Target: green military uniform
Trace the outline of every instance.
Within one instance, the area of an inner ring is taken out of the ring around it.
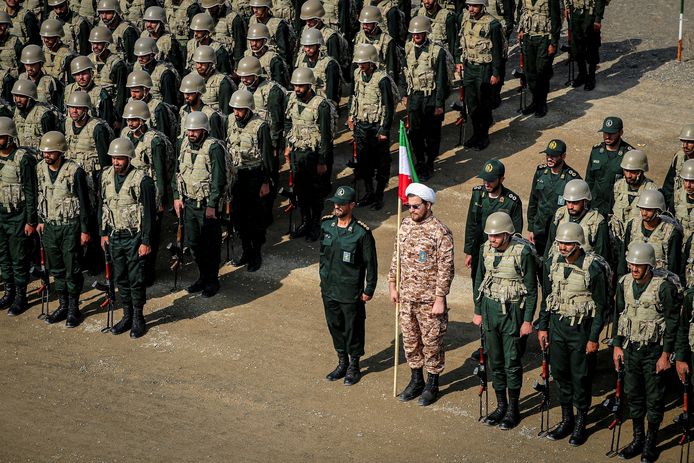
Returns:
[[[180,130],[179,138],[185,136],[185,121],[189,114],[196,111],[200,111],[206,114],[209,120],[210,128],[210,136],[220,140],[225,140],[225,133],[224,118],[220,111],[216,111],[210,106],[205,104],[201,98],[199,108],[193,109],[187,104],[182,105],[179,110]]]
[[[420,7],[417,14],[422,16],[426,16],[431,20],[432,26],[432,32],[429,38],[434,41],[446,47],[452,56],[459,56],[460,52],[460,43],[458,39],[459,35],[458,26],[458,22],[456,16],[453,12],[446,8],[439,2],[435,2],[431,11],[426,9],[424,5]]]
[[[71,94],[77,91],[83,91],[89,94],[92,103],[92,107],[90,111],[90,115],[102,119],[111,126],[114,126],[116,122],[120,122],[120,115],[116,113],[113,101],[111,97],[106,90],[95,85],[93,80],[87,87],[83,88],[79,86],[76,82],[71,83],[65,88],[64,97],[64,106],[66,107]]]
[[[271,16],[265,20],[264,24],[268,27],[270,34],[268,45],[275,47],[280,57],[287,63],[293,63],[293,52],[290,40],[290,27],[287,21]],[[256,16],[252,16],[249,21],[249,26],[259,22]]]
[[[569,9],[569,29],[571,33],[571,52],[577,64],[579,74],[573,84],[574,88],[585,84],[585,90],[592,90],[595,86],[595,75],[599,59],[599,48],[601,44],[601,35],[599,30],[595,30],[594,25],[602,22],[606,0],[568,0],[565,7]],[[588,69],[585,68],[588,63]]]
[[[362,29],[357,33],[354,40],[354,48],[358,45],[365,44],[373,45],[377,49],[379,58],[379,66],[383,66],[387,72],[397,85],[399,83],[401,74],[398,51],[398,46],[394,39],[389,36],[387,32],[382,31],[377,25],[372,34],[368,36]]]
[[[608,150],[604,142],[594,145],[590,153],[587,167],[585,180],[589,184],[592,196],[591,206],[598,210],[604,217],[608,217],[612,214],[612,210],[614,198],[613,191],[615,182],[624,175],[621,165],[623,154],[634,148],[624,140],[620,140],[619,146],[616,151]]]
[[[167,23],[172,33],[180,45],[182,50],[186,50],[187,42],[192,38],[192,32],[189,27],[191,21],[193,17],[202,12],[202,8],[197,0],[184,0],[180,1],[174,0],[165,0],[161,3],[166,13]]]
[[[183,49],[181,45],[174,35],[165,29],[163,24],[160,29],[161,35],[156,39],[149,31],[145,30],[141,33],[140,37],[147,37],[155,39],[157,48],[159,52],[157,56],[157,61],[162,61],[171,64],[179,75],[183,74],[185,67],[183,53]],[[135,69],[136,64],[133,68]]]
[[[206,11],[215,19],[215,27],[212,35],[212,39],[223,44],[227,51],[233,63],[237,63],[243,57],[246,46],[246,40],[247,28],[246,23],[242,16],[236,11],[227,7],[225,3],[220,4],[214,15],[209,7]]]
[[[610,262],[612,253],[610,247],[609,224],[601,214],[595,209],[586,209],[580,218],[570,215],[566,206],[562,206],[556,211],[553,219],[549,227],[547,238],[547,243],[554,243],[558,226],[563,223],[570,222],[578,223],[583,229],[586,243],[582,246],[586,252],[591,251]],[[556,254],[556,246],[552,245],[547,245],[545,249],[544,258],[547,260],[551,259],[551,254]]]
[[[8,102],[12,102],[12,97],[11,90],[20,73],[23,72],[23,65],[20,60],[23,44],[19,39],[8,32],[5,37],[0,37],[0,91],[1,89],[0,97]]]
[[[232,64],[232,60],[225,47],[224,47],[222,43],[209,39],[209,43],[202,43],[196,39],[192,39],[187,43],[186,58],[186,66],[188,70],[195,71],[195,63],[193,60],[194,53],[197,48],[202,45],[206,45],[211,47],[215,50],[216,60],[215,66],[218,71],[225,74],[231,74],[233,71]]]
[[[35,14],[30,10],[20,4],[15,8],[17,8],[14,13],[9,13],[6,6],[5,10],[12,20],[12,26],[10,30],[11,35],[18,37],[24,44],[32,44],[41,45],[41,39],[39,34],[40,28],[39,22]]]
[[[152,98],[163,101],[168,104],[177,107],[179,106],[179,98],[178,89],[180,82],[179,76],[173,64],[166,62],[153,59],[144,66],[136,63],[133,68],[135,70],[142,70],[148,73],[152,79],[152,85],[150,92]]]
[[[669,209],[676,212],[678,201],[684,190],[684,183],[680,176],[684,162],[690,159],[686,155],[683,150],[679,150],[673,158],[663,183],[662,191]]]
[[[111,23],[107,25],[112,32],[113,38],[113,42],[109,47],[112,53],[121,55],[129,65],[133,65],[138,60],[134,54],[134,47],[135,43],[140,36],[140,32],[135,25],[122,19],[117,14]]]
[[[48,104],[35,101],[30,99],[26,108],[22,109],[15,105],[13,118],[18,132],[18,142],[21,146],[25,146],[34,148],[38,147],[42,135],[52,130],[62,130],[62,123],[61,118],[55,109]]]
[[[42,70],[35,80],[29,77],[25,71],[19,75],[19,79],[31,80],[37,86],[37,102],[48,103],[58,109],[59,113],[62,113],[66,110],[63,107],[63,93],[64,89],[61,83],[51,76],[46,74]]]
[[[149,94],[142,100],[146,102],[150,110],[151,117],[148,123],[151,128],[165,134],[171,143],[175,144],[180,134],[178,116],[175,111],[177,108],[166,103],[161,100],[154,98]]]
[[[665,269],[679,276],[682,266],[682,254],[683,238],[681,226],[669,216],[661,214],[659,223],[654,230],[647,229],[640,217],[633,218],[627,223],[621,244],[617,269],[617,274],[621,276],[630,272],[625,257],[630,244],[634,242],[644,242],[653,245],[656,257],[656,268]]]
[[[90,60],[94,63],[95,67],[93,80],[96,87],[100,87],[108,93],[112,100],[115,113],[120,116],[128,99],[126,85],[128,70],[128,65],[119,55],[113,53],[108,49],[98,56],[93,53],[89,55]]]
[[[201,97],[203,102],[207,105],[227,116],[231,115],[231,109],[228,104],[231,96],[237,89],[236,85],[229,75],[223,74],[215,70],[213,73],[205,77],[205,85],[206,91]]]
[[[634,186],[628,184],[624,178],[621,178],[616,181],[613,188],[612,213],[610,220],[610,228],[612,235],[617,242],[622,241],[626,228],[627,222],[631,219],[640,217],[639,209],[636,205],[640,196],[643,191],[657,189],[656,184],[644,175],[642,175],[640,183]]]
[[[289,87],[288,70],[288,63],[277,53],[273,47],[266,46],[262,48],[261,52],[255,52],[249,47],[246,51],[244,56],[253,56],[260,60],[265,76],[271,80],[276,82],[284,88]]]
[[[58,15],[55,11],[51,11],[48,17],[50,19],[58,19],[64,23],[65,36],[61,40],[73,50],[81,55],[86,56],[91,53],[91,47],[89,41],[89,37],[91,26],[88,19],[82,16],[68,8],[65,13]]]
[[[339,105],[342,79],[340,67],[338,61],[331,56],[319,51],[318,57],[315,61],[311,59],[306,54],[300,53],[297,59],[295,68],[305,66],[312,69],[316,78],[316,83],[314,87],[316,94],[331,101],[337,106]]]
[[[689,369],[690,375],[694,375],[694,369],[691,368],[694,349],[694,287],[688,287],[684,294],[682,311],[681,310],[675,347],[676,357],[676,362],[686,362],[690,367]],[[694,378],[689,377],[690,385]]]
[[[410,20],[410,11],[403,11],[398,4],[398,0],[371,0],[371,4],[376,6],[380,9],[383,20],[383,24],[387,32],[396,42],[400,47],[404,47],[407,35],[407,25]]]
[[[75,52],[68,46],[61,42],[57,42],[53,49],[49,49],[46,45],[42,47],[45,59],[44,66],[44,71],[60,82],[64,85],[73,80],[69,74],[70,65],[75,56]]]

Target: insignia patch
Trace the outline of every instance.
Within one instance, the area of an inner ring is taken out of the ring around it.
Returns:
[[[418,256],[418,262],[423,263],[427,261],[427,256],[426,252],[422,250],[423,251],[419,251]]]
[[[343,187],[339,187],[336,193],[337,196],[343,196],[345,193],[345,191]]]
[[[351,253],[347,251],[343,251],[343,256],[342,258],[343,262],[351,263]]]
[[[489,163],[485,165],[485,170],[487,173],[491,173],[493,170],[493,166]]]
[[[611,127],[613,125],[613,121],[611,119],[607,119],[605,122],[605,126],[607,127]]]
[[[554,149],[556,149],[557,145],[557,144],[553,139],[549,144],[549,148]]]

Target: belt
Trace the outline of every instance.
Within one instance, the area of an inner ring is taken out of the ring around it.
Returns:
[[[139,233],[139,230],[133,229],[124,229],[120,230],[112,230],[109,236],[111,237],[118,238],[130,238],[134,236]]]

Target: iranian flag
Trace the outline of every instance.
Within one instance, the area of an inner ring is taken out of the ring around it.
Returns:
[[[398,195],[403,204],[407,204],[407,197],[405,193],[407,187],[412,183],[418,183],[419,181],[415,171],[411,153],[410,144],[407,136],[404,122],[400,120],[399,135],[399,178]]]

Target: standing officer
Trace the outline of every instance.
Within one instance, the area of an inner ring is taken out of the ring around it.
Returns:
[[[137,61],[133,66],[134,72],[143,71],[150,75],[153,84],[151,88],[151,93],[154,98],[161,100],[172,106],[179,107],[179,97],[178,88],[180,84],[179,74],[172,63],[158,59],[159,51],[157,44],[153,38],[141,37],[135,42],[134,51]]]
[[[345,377],[344,384],[349,386],[358,383],[360,378],[359,358],[364,355],[365,333],[365,303],[371,300],[376,289],[378,273],[376,246],[370,228],[352,215],[356,204],[356,192],[349,186],[340,186],[330,200],[334,203],[334,213],[321,218],[320,256],[319,275],[326,320],[338,358],[338,366],[325,377],[331,382]]]
[[[129,90],[131,100],[140,100],[146,102],[149,108],[151,116],[149,123],[150,127],[165,134],[171,143],[175,144],[179,135],[178,118],[176,111],[176,107],[154,97],[151,92],[153,85],[151,77],[146,71],[132,71],[128,76],[126,86]]]
[[[534,245],[540,255],[544,254],[547,241],[547,235],[549,224],[557,209],[565,204],[563,194],[565,186],[569,181],[581,177],[577,172],[566,164],[566,144],[561,140],[555,139],[550,141],[546,149],[540,152],[546,154],[546,163],[539,164],[533,179],[528,207],[529,225],[528,223],[529,239]]]
[[[596,72],[599,61],[599,48],[601,44],[601,24],[605,7],[605,0],[568,0],[565,4],[567,19],[571,33],[571,52],[578,66],[578,74],[571,85],[575,88],[584,85],[584,90],[589,91],[594,90],[596,83]]]
[[[483,420],[485,424],[507,430],[514,428],[521,421],[518,404],[522,380],[523,368],[521,359],[528,336],[532,331],[532,324],[537,298],[537,254],[531,243],[516,235],[511,217],[504,211],[497,211],[487,217],[484,230],[488,239],[480,248],[481,258],[477,270],[474,287],[475,305],[473,323],[478,326],[482,324],[486,336],[489,361],[492,368],[492,383],[497,399],[497,408]]]
[[[59,306],[55,311],[46,317],[46,323],[52,324],[67,319],[66,325],[69,329],[80,324],[79,298],[84,282],[80,261],[82,247],[90,241],[89,222],[91,215],[91,204],[89,200],[89,190],[85,171],[76,163],[64,157],[67,147],[65,136],[58,131],[51,131],[42,136],[39,147],[44,160],[37,165],[38,195],[38,220],[37,232],[41,235],[46,257],[46,265],[54,279],[54,287],[58,296]]]
[[[248,45],[244,56],[252,56],[257,58],[260,62],[266,77],[277,82],[285,88],[288,86],[288,64],[284,59],[277,51],[276,47],[270,43],[270,33],[268,27],[263,24],[256,23],[249,26],[247,37]]]
[[[400,279],[398,288],[396,277],[398,255],[394,251],[388,276],[391,303],[400,304],[399,318],[406,358],[411,371],[411,380],[399,397],[401,401],[409,401],[421,395],[419,404],[426,407],[436,401],[439,389],[439,377],[445,366],[444,336],[448,326],[448,308],[446,299],[454,276],[454,246],[452,233],[449,228],[433,215],[432,207],[436,200],[435,192],[424,184],[412,183],[406,189],[410,217],[405,218],[400,225],[397,238],[400,242]],[[427,370],[427,380],[425,385],[422,368]]]
[[[378,52],[373,45],[364,44],[355,46],[354,62],[359,67],[354,73],[354,91],[349,102],[348,126],[353,132],[357,154],[356,178],[364,181],[366,195],[358,201],[357,206],[361,207],[371,205],[373,209],[380,210],[383,206],[384,190],[389,180],[391,159],[390,152],[390,135],[396,101],[395,84],[383,68],[378,66]],[[376,174],[376,187],[374,191],[373,181],[374,173]]]
[[[354,40],[354,49],[356,50],[356,45],[367,44],[373,45],[377,50],[379,60],[378,65],[383,66],[397,85],[399,81],[401,71],[398,56],[398,45],[387,32],[381,29],[382,18],[380,9],[376,6],[369,5],[365,5],[362,9],[359,15],[359,21],[362,27],[357,33]]]
[[[59,109],[63,107],[62,93],[64,88],[62,84],[56,79],[43,71],[44,58],[42,49],[37,45],[30,44],[23,48],[21,54],[21,62],[24,67],[25,71],[19,75],[19,79],[29,80],[33,82],[37,89],[37,101],[51,104]]]
[[[44,68],[47,74],[52,76],[65,85],[68,81],[68,70],[75,56],[75,52],[67,44],[63,43],[64,31],[62,22],[57,19],[48,19],[41,24],[40,34],[43,45],[44,59],[45,59]]]
[[[10,90],[21,69],[20,57],[24,46],[17,36],[13,35],[10,29],[12,25],[12,19],[4,12],[0,10],[0,73],[4,75],[0,82],[1,97],[7,101],[11,100]]]
[[[503,185],[505,178],[505,166],[501,161],[494,159],[487,161],[477,177],[483,180],[483,184],[473,187],[465,228],[465,265],[470,271],[473,284],[476,277],[481,245],[487,241],[487,237],[483,230],[489,215],[498,211],[505,211],[512,219],[514,230],[523,230],[522,202],[519,196]]]
[[[236,11],[228,7],[226,2],[222,0],[202,0],[201,5],[205,10],[214,20],[214,30],[212,34],[212,39],[217,42],[222,43],[231,59],[236,63],[243,57],[246,45],[247,24],[241,15]]]
[[[72,94],[76,92],[86,93],[89,97],[91,101],[90,110],[90,115],[103,119],[111,126],[117,128],[120,124],[120,119],[115,110],[113,100],[106,90],[96,84],[94,76],[96,68],[94,64],[88,57],[82,56],[78,56],[70,63],[70,70],[75,82],[68,84],[64,93],[64,106],[69,107],[68,102]]]
[[[405,61],[403,70],[407,87],[407,94],[403,100],[409,125],[409,135],[416,160],[415,168],[420,179],[426,181],[433,173],[433,162],[439,154],[441,139],[441,128],[445,111],[445,103],[450,91],[450,84],[448,77],[446,50],[428,38],[432,30],[430,18],[423,16],[416,16],[410,21],[409,30],[412,39],[405,44]]]
[[[214,30],[214,20],[208,13],[199,13],[191,20],[190,28],[193,32],[194,36],[193,40],[188,41],[186,52],[186,67],[191,71],[195,69],[195,64],[193,59],[195,51],[200,45],[208,45],[214,49],[216,58],[216,66],[219,71],[227,74],[232,72],[233,68],[231,59],[226,49],[222,43],[216,41],[211,37]]]
[[[286,63],[292,63],[294,51],[290,43],[290,36],[294,33],[289,31],[291,27],[287,21],[281,18],[274,17],[271,10],[272,6],[272,0],[250,0],[249,3],[253,10],[253,15],[249,21],[249,32],[251,27],[255,24],[261,24],[266,26],[269,33],[268,40],[270,45],[274,45],[277,49],[278,54],[283,58]]]
[[[53,107],[46,103],[37,102],[38,96],[36,86],[32,81],[20,79],[15,82],[12,89],[12,94],[15,105],[13,118],[18,131],[18,145],[36,148],[42,135],[53,129],[62,128],[61,117]]]
[[[557,253],[546,263],[543,288],[545,295],[539,317],[538,341],[542,348],[550,347],[550,364],[562,411],[562,420],[556,428],[546,435],[550,440],[560,440],[570,435],[569,444],[573,446],[581,446],[588,437],[585,428],[587,414],[591,404],[593,376],[596,364],[600,333],[603,327],[603,321],[610,305],[607,285],[612,281],[608,262],[592,251],[585,251],[583,247],[586,243],[583,226],[574,222],[564,222],[557,227],[556,234]],[[574,420],[574,405],[577,413]]]
[[[159,53],[155,60],[169,62],[181,76],[184,70],[183,55],[181,45],[174,34],[170,32],[168,28],[165,10],[161,6],[151,6],[145,10],[144,17],[144,30],[139,38],[151,38],[155,41],[158,52]]]
[[[677,193],[674,200],[674,214],[677,221],[682,225],[684,242],[687,242],[694,232],[694,158],[683,162],[679,175],[682,187]],[[688,254],[684,253],[683,260],[688,260]]]
[[[203,78],[205,82],[205,91],[202,95],[202,99],[205,104],[211,106],[214,110],[219,111],[223,114],[228,116],[231,111],[229,105],[229,101],[233,93],[236,89],[236,85],[229,75],[220,72],[216,69],[214,48],[204,45],[200,45],[195,51],[193,58],[195,65],[195,72]]]
[[[25,149],[17,146],[17,132],[14,122],[9,117],[0,117],[0,268],[4,282],[5,294],[0,300],[0,309],[9,308],[8,315],[12,316],[21,315],[28,307],[26,293],[29,276],[30,257],[29,252],[30,240],[38,221],[37,214],[37,192],[36,157]]]
[[[622,139],[623,131],[623,122],[619,117],[611,116],[605,119],[599,132],[603,133],[603,142],[598,144],[594,145],[590,153],[586,173],[586,181],[590,187],[592,198],[592,206],[596,209],[606,218],[612,214],[613,191],[615,182],[622,177],[623,172],[621,166],[622,158],[626,152],[633,149],[631,145]]]
[[[459,45],[458,39],[459,35],[458,28],[458,22],[455,14],[450,10],[444,6],[440,0],[422,0],[422,6],[419,8],[418,15],[427,17],[431,20],[432,30],[429,39],[449,48],[448,49],[452,56],[458,56],[460,51],[458,47]]]
[[[677,205],[676,198],[681,195],[683,188],[683,181],[680,175],[684,162],[694,158],[694,124],[689,124],[684,126],[681,130],[679,138],[681,143],[681,148],[674,156],[663,184],[662,190],[670,210],[675,210]]]
[[[382,23],[385,27],[384,32],[387,32],[397,43],[401,47],[405,46],[407,35],[407,31],[405,26],[410,19],[410,11],[404,12],[399,6],[399,0],[371,0],[371,4],[378,7],[381,13],[382,19]]]
[[[224,118],[221,112],[217,111],[203,101],[202,96],[205,92],[205,80],[196,72],[191,72],[182,79],[179,90],[183,95],[185,103],[179,110],[179,118],[181,126],[180,138],[186,136],[186,121],[190,114],[197,112],[201,112],[205,114],[209,127],[208,131],[211,136],[220,140],[224,140]]]
[[[220,288],[218,277],[222,235],[219,217],[224,199],[233,180],[228,165],[226,149],[220,140],[210,136],[210,125],[207,115],[200,111],[194,111],[186,117],[183,127],[187,135],[179,139],[177,148],[178,156],[175,179],[172,184],[175,213],[183,221],[185,232],[185,245],[190,248],[199,270],[199,278],[186,289],[188,293],[202,292],[202,297],[206,298],[214,296]]]
[[[71,9],[69,0],[48,0],[47,3],[51,10],[48,19],[57,19],[63,22],[66,35],[63,41],[75,52],[85,56],[89,54],[91,50],[89,44],[89,35],[91,28],[89,20]]]
[[[112,257],[118,294],[123,306],[123,318],[111,328],[112,334],[117,335],[130,329],[130,337],[134,339],[143,336],[146,332],[146,325],[143,314],[143,309],[146,302],[145,269],[146,256],[151,252],[151,239],[152,225],[156,219],[155,190],[154,182],[144,171],[133,166],[130,162],[134,154],[134,148],[129,139],[120,137],[112,141],[107,152],[112,159],[113,165],[103,171],[100,184],[100,209],[98,214],[102,248],[109,251]]]
[[[187,49],[187,42],[192,39],[192,32],[189,27],[191,21],[194,16],[203,11],[197,0],[163,0],[162,5],[166,14],[167,23],[170,29],[172,34],[179,43],[181,47],[182,52]],[[182,72],[181,68],[178,72]],[[145,17],[145,22],[148,20]]]
[[[128,66],[122,58],[120,54],[113,52],[109,47],[113,42],[111,30],[104,26],[98,26],[91,30],[89,37],[92,52],[89,56],[89,58],[96,68],[93,77],[95,86],[104,89],[112,99],[116,113],[118,115],[122,114],[123,108],[127,99],[126,94],[126,81],[128,73]]]
[[[320,31],[314,28],[305,28],[302,33],[300,43],[302,46],[302,50],[297,57],[295,68],[302,67],[308,67],[312,69],[317,82],[314,87],[315,92],[320,96],[324,97],[331,101],[336,108],[339,106],[342,80],[341,72],[339,63],[331,56],[324,51],[324,38]]]
[[[489,145],[489,128],[492,123],[492,111],[494,103],[494,87],[501,83],[504,72],[503,65],[504,40],[501,24],[491,15],[486,12],[487,0],[467,0],[468,14],[464,16],[461,28],[461,56],[457,71],[463,75],[463,84],[465,91],[465,102],[468,108],[473,127],[473,135],[463,143],[465,147],[483,150]]]
[[[38,34],[39,30],[39,22],[36,16],[31,10],[24,6],[20,0],[4,0],[5,6],[4,11],[8,14],[11,19],[13,35],[15,35],[25,44],[33,43],[34,44],[40,44],[40,38]]]
[[[123,19],[121,8],[118,0],[99,0],[97,8],[97,13],[102,23],[111,30],[113,38],[113,42],[110,46],[112,52],[120,54],[127,63],[131,65],[136,61],[133,51],[135,42],[140,35],[138,28],[128,20]]]
[[[625,258],[632,270],[620,279],[616,293],[617,310],[619,314],[617,335],[613,342],[613,358],[615,369],[621,369],[620,361],[624,366],[624,389],[629,401],[629,410],[633,423],[633,440],[618,453],[621,459],[629,459],[641,454],[643,462],[652,462],[656,460],[657,437],[664,410],[665,382],[663,373],[670,368],[670,354],[674,352],[680,309],[680,289],[678,278],[668,271],[656,269],[656,260],[653,248],[649,243],[632,243]],[[644,438],[644,419],[647,415],[648,421],[648,430]]]

